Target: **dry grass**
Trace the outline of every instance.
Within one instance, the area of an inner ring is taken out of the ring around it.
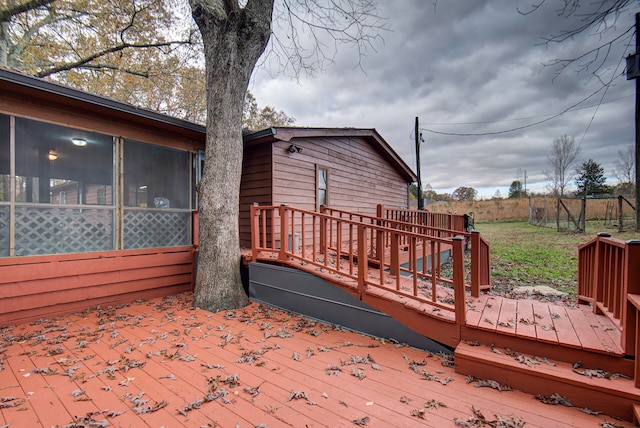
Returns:
[[[434,212],[448,212],[461,214],[466,213],[473,213],[476,222],[528,221],[530,212],[534,212],[537,208],[539,214],[546,210],[546,221],[550,227],[555,227],[557,203],[556,198],[546,197],[537,197],[533,198],[504,199],[457,202],[434,203],[427,206],[428,210]],[[619,205],[617,199],[588,199],[586,207],[587,221],[606,221],[610,225],[617,224]],[[564,203],[575,218],[579,216],[581,200],[562,199]],[[623,202],[622,207],[622,212],[626,222],[633,217],[633,212],[630,206]],[[566,212],[561,207],[561,222],[567,222]],[[636,202],[630,200],[632,204]]]

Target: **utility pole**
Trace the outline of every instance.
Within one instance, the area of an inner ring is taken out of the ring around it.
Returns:
[[[420,155],[420,144],[422,137],[419,131],[419,119],[417,116],[415,119],[415,131],[414,129],[415,137],[415,145],[417,165],[417,178],[418,194],[417,196],[418,210],[424,210],[423,195],[421,176]]]
[[[640,12],[635,14],[636,36],[636,52],[628,56],[626,60],[627,64],[626,70],[627,80],[635,80],[636,86],[635,109],[635,194],[635,205],[636,223],[635,230],[640,232],[640,176],[638,168],[640,161],[640,73]]]

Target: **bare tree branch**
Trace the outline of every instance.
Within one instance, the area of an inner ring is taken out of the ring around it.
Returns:
[[[24,13],[28,11],[36,9],[50,4],[55,2],[57,0],[33,0],[22,3],[11,4],[4,9],[0,9],[0,22],[4,22],[9,21],[13,17]]]
[[[596,36],[600,41],[596,46],[573,57],[555,59],[543,64],[546,67],[555,67],[554,80],[572,66],[576,66],[576,74],[590,73],[595,77],[599,78],[598,73],[607,62],[615,47],[625,42],[629,45],[634,28],[632,23],[620,32],[619,25],[621,18],[630,15],[632,7],[637,4],[637,0],[595,0],[591,1],[579,0],[561,0],[561,7],[555,10],[557,15],[567,19],[570,28],[548,36],[544,36],[541,44],[547,46],[571,41],[581,36]],[[531,5],[529,11],[518,8],[518,12],[524,15],[529,15],[537,12],[549,2],[542,0]]]
[[[379,14],[376,4],[373,0],[281,0],[274,10],[274,29],[268,51],[261,61],[261,65],[269,64],[279,71],[286,70],[298,78],[302,73],[313,75],[335,60],[339,44],[354,47],[357,53],[354,67],[361,67],[362,61],[368,50],[375,51],[375,43],[382,40],[382,33],[389,29],[385,19]]]

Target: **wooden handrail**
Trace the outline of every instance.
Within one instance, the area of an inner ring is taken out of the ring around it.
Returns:
[[[458,233],[464,233],[469,232],[467,229],[468,225],[464,215],[448,213],[436,213],[425,210],[414,210],[399,208],[387,208],[380,204],[377,207],[377,216],[382,218],[427,226],[437,229],[444,229],[456,231]]]
[[[636,310],[630,295],[640,295],[640,240],[624,241],[610,237],[608,233],[601,233],[592,240],[579,246],[578,253],[578,301],[592,304],[594,312],[606,315],[621,332],[621,345],[627,354],[635,356],[635,343],[638,332],[636,325]]]
[[[401,228],[381,226],[369,221],[357,221],[346,215],[342,217],[284,206],[280,207],[251,205],[252,260],[276,260],[282,262],[296,261],[318,267],[320,272],[336,274],[354,284],[355,291],[361,295],[370,287],[381,288],[452,313],[457,323],[465,320],[465,285],[464,243],[466,237],[442,237],[423,234]],[[440,265],[443,252],[450,253],[454,268],[449,277],[443,275]],[[453,287],[454,303],[437,295],[436,285],[443,286],[447,284]],[[376,248],[375,240],[383,239],[391,244],[374,259],[369,258],[372,249]],[[405,285],[409,279],[414,284],[410,292]],[[431,257],[431,268],[427,265]]]
[[[490,245],[477,231],[466,232],[464,215],[434,213],[414,210],[385,208],[379,203],[376,217],[323,206],[321,212],[335,217],[358,221],[373,225],[382,226],[414,232],[431,236],[444,237],[465,236],[467,243],[471,241],[471,279],[470,288],[472,297],[478,297],[481,290],[491,289],[490,256]],[[411,247],[411,242],[402,238],[400,242],[394,243],[377,236],[377,246],[370,249],[369,255],[376,260],[378,254],[383,254],[387,249],[392,255],[396,253],[391,246],[397,244]],[[445,224],[450,228],[441,228],[426,223],[436,224]],[[429,219],[431,218],[441,218],[438,222]],[[392,260],[391,265],[395,266]]]

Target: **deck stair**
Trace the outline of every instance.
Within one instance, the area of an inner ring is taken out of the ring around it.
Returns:
[[[640,365],[636,356],[640,354],[640,262],[640,242],[632,241],[625,242],[602,235],[579,247],[578,288],[579,304],[575,308],[537,300],[520,299],[516,300],[490,294],[489,246],[478,233],[461,230],[460,221],[444,222],[450,229],[423,225],[430,220],[420,215],[390,214],[379,209],[377,217],[326,209],[321,213],[306,211],[284,206],[266,207],[254,205],[252,209],[252,248],[247,260],[279,264],[311,273],[346,291],[358,299],[421,334],[455,350],[455,370],[476,379],[494,381],[522,391],[547,397],[564,397],[575,405],[631,421],[640,413]],[[450,268],[444,269],[439,258],[446,251],[450,259]],[[616,379],[597,377],[610,372]]]
[[[599,412],[626,420],[632,420],[634,409],[640,398],[639,392],[632,379],[633,374],[614,372],[584,365],[574,368],[575,363],[548,359],[544,357],[528,354],[522,354],[513,350],[466,342],[462,342],[455,348],[455,372],[469,376],[469,381],[496,381],[502,389],[512,388],[543,397],[551,403],[562,404],[562,398],[577,407],[590,411]],[[624,369],[625,364],[619,364],[620,368]]]

